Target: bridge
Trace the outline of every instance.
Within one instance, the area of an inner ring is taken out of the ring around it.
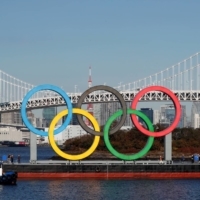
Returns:
[[[131,101],[135,96],[139,90],[148,86],[157,85],[163,86],[168,88],[172,90],[178,98],[182,101],[199,101],[200,97],[199,93],[200,79],[200,65],[199,60],[200,52],[199,52],[192,56],[191,56],[183,61],[166,69],[148,77],[123,85],[115,87],[122,95],[125,101]],[[5,112],[19,110],[21,106],[21,102],[28,91],[35,87],[35,86],[28,83],[22,81],[0,70],[0,112]],[[49,106],[64,106],[65,104],[63,98],[56,93],[51,91],[46,90],[41,92],[36,93],[30,100],[27,105],[27,108],[33,109],[34,108],[41,108]],[[98,91],[88,95],[84,102],[85,103],[89,103],[112,102],[117,101],[116,97],[110,93]],[[170,100],[168,97],[160,92],[150,92],[141,99],[143,101],[155,101]],[[81,93],[68,93],[72,103],[76,103],[81,95]]]
[[[32,109],[50,107],[66,106],[66,104],[63,98],[59,96],[51,96],[53,97],[48,97],[32,99],[29,102],[28,100],[27,109]],[[115,102],[118,101],[118,100],[115,95],[106,92],[99,94],[95,92],[92,92],[94,93],[88,95],[86,99],[84,100],[84,104],[91,103]],[[200,91],[177,91],[173,90],[174,94],[177,96],[180,101],[200,101]],[[150,92],[145,95],[140,101],[170,101],[170,100],[169,96],[161,92],[155,92],[157,91],[153,92]],[[6,112],[19,111],[21,107],[22,101],[17,101],[15,102],[11,102],[4,104],[0,105],[0,112]],[[129,102],[133,100],[138,91],[127,91],[123,92],[123,91],[119,93],[121,93],[125,101]],[[81,95],[81,93],[78,93],[74,94],[68,94],[70,99],[72,103],[77,103],[77,102]]]
[[[181,101],[185,101],[196,102],[200,100],[200,51],[186,59],[166,69],[142,79],[126,84],[115,87],[122,95],[125,101],[132,101],[136,94],[142,89],[148,86],[158,85],[166,87],[172,90],[177,97]],[[35,87],[35,86],[18,79],[0,70],[0,112],[6,112],[19,111],[21,107],[22,100],[28,91]],[[56,93],[51,91],[46,90],[37,93],[28,101],[27,105],[27,109],[31,109],[60,106],[66,106],[64,99]],[[114,95],[110,93],[101,91],[90,93],[84,101],[85,104],[90,103],[113,102],[118,101]],[[152,91],[145,95],[140,101],[168,101],[171,99],[169,97],[161,92],[156,91]],[[81,95],[81,93],[67,93],[72,103],[77,103],[77,102]]]

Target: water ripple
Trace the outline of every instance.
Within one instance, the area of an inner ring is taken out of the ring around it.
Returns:
[[[186,200],[191,199],[196,200],[200,200],[200,196],[199,189],[200,179],[187,179],[181,180],[177,179],[153,180],[90,180],[74,180],[62,179],[60,180],[19,180],[17,186],[0,186],[0,199],[4,199],[33,200],[40,199],[44,200],[48,199],[61,200],[65,199],[68,200],[94,200],[98,200],[113,199],[117,200],[128,199],[141,200],[145,199],[152,200],[156,199],[179,200]]]

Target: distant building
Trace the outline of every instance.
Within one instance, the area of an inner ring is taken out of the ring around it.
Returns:
[[[97,112],[98,112],[98,115],[94,114],[94,116],[98,116],[99,117],[100,115],[100,121],[99,119],[100,125],[100,126],[105,125],[110,116],[111,116],[116,112],[122,109],[120,103],[118,102],[114,102],[110,103],[102,103],[100,104]],[[124,126],[129,126],[133,127],[133,123],[132,123],[130,115],[127,114],[126,117],[126,119],[123,125]],[[131,108],[130,107],[131,102],[126,102],[127,108]],[[119,117],[114,120],[116,121],[120,122],[118,121],[122,118],[120,117]],[[94,106],[96,106],[95,103]]]
[[[101,116],[100,120],[100,124],[101,122],[100,126],[105,125],[109,117],[118,110],[122,108],[121,107],[119,103],[120,102],[113,102],[109,103],[101,103],[101,108],[100,112],[101,110],[100,114],[101,112],[100,118]],[[121,118],[116,118],[115,121],[117,121]]]
[[[198,117],[200,114],[200,102],[193,102],[191,110],[191,127],[195,128],[199,128],[199,126],[197,120],[198,122]]]
[[[43,123],[43,119],[41,118],[35,118],[36,122],[36,127],[44,127]]]
[[[175,116],[175,109],[173,105],[173,107],[169,106],[171,107],[166,107],[165,111],[165,115],[166,119],[168,119],[171,125],[173,123]]]
[[[41,118],[36,118],[34,114],[33,115],[32,111],[27,111],[27,117],[30,123],[35,127],[45,127],[46,123],[46,120],[45,120]]]
[[[69,124],[72,125],[79,125],[77,117],[77,114],[76,113],[72,113],[72,118]],[[67,116],[66,115],[62,117],[62,125],[66,119]],[[72,104],[72,107],[75,108],[76,108],[76,104]]]
[[[95,104],[93,104],[93,115],[94,117],[97,121],[100,126],[101,124],[101,104],[99,103]]]
[[[185,105],[181,105],[181,116],[180,123],[179,121],[178,127],[183,128],[183,127],[187,127],[187,121],[186,110],[186,106]]]
[[[26,141],[30,139],[30,133],[28,129],[27,128],[19,129],[18,129],[14,127],[0,127],[0,141]]]
[[[196,129],[196,128],[200,128],[200,118],[199,114],[195,113],[197,114],[194,114],[193,128]]]
[[[79,125],[77,117],[77,114],[74,114],[73,112],[72,117],[72,118],[70,122],[70,125]],[[72,107],[75,108],[76,108],[76,105],[78,104],[72,104]],[[66,117],[66,116],[65,115],[65,117]]]
[[[30,123],[35,127],[36,127],[36,123],[34,115],[32,112],[33,111],[27,111],[27,117]]]
[[[150,119],[151,123],[153,123],[153,112],[152,108],[142,108],[139,110],[143,113]],[[139,122],[143,124],[145,122],[140,118],[139,117]]]
[[[159,124],[160,125],[165,128],[168,128],[170,125],[170,120],[166,119],[160,119]]]
[[[159,123],[160,119],[160,111],[158,110],[153,110],[153,124],[155,125]]]
[[[50,108],[45,108],[43,109],[43,113],[42,113],[44,121],[43,120],[44,126],[45,127],[49,127],[52,120],[57,114],[57,108],[55,107],[48,107]]]
[[[87,134],[81,127],[80,125],[68,125],[67,128],[60,133],[56,135],[54,135],[54,139],[58,145],[63,145],[64,142],[69,139],[77,137],[80,137]],[[45,137],[45,139],[44,143],[49,143],[48,137]],[[49,128],[45,128],[45,131],[48,131]],[[56,129],[58,128],[57,126]]]
[[[161,108],[161,119],[164,119],[165,121],[169,121],[170,124],[172,124],[174,120],[175,116],[175,109],[174,104],[165,104],[167,105],[162,105]],[[186,113],[186,107],[185,105],[181,105],[181,117],[179,122],[177,126],[177,127],[182,128],[187,126]]]
[[[127,114],[125,122],[123,125],[123,126],[132,127],[134,126],[132,122],[131,117],[129,114]],[[131,107],[131,102],[126,102],[127,109]],[[120,107],[121,107],[121,106],[120,105]]]
[[[26,127],[22,128],[18,128],[6,126],[4,127],[0,127],[0,141],[4,141],[17,142],[23,141],[29,143],[30,143],[30,134],[31,134],[29,130],[30,129],[24,128]],[[43,140],[45,139],[41,136],[37,135],[37,144],[38,144],[42,143],[42,139]]]
[[[10,124],[23,124],[21,116],[21,113],[19,112],[15,112],[17,111],[13,112],[3,113],[1,115],[1,123]]]

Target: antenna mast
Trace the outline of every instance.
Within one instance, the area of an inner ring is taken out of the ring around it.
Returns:
[[[89,77],[88,84],[88,88],[91,88],[92,86],[92,82],[91,69],[91,65],[89,68]],[[93,104],[89,103],[87,106],[87,110],[92,116],[93,114]],[[87,126],[92,126],[90,121],[86,118],[85,122]]]

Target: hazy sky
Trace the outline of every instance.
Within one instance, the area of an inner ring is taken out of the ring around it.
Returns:
[[[127,83],[143,78],[171,66],[195,53],[200,51],[200,28],[199,24],[200,16],[200,0],[187,1],[181,0],[162,1],[106,0],[79,0],[74,1],[60,0],[36,0],[32,1],[22,0],[11,0],[7,1],[0,1],[0,69],[7,73],[32,84],[36,85],[48,83],[63,87],[68,92],[73,92],[76,84],[80,92],[88,88],[88,67],[92,65],[92,73],[93,85],[105,84],[112,86],[118,86],[120,82]]]

